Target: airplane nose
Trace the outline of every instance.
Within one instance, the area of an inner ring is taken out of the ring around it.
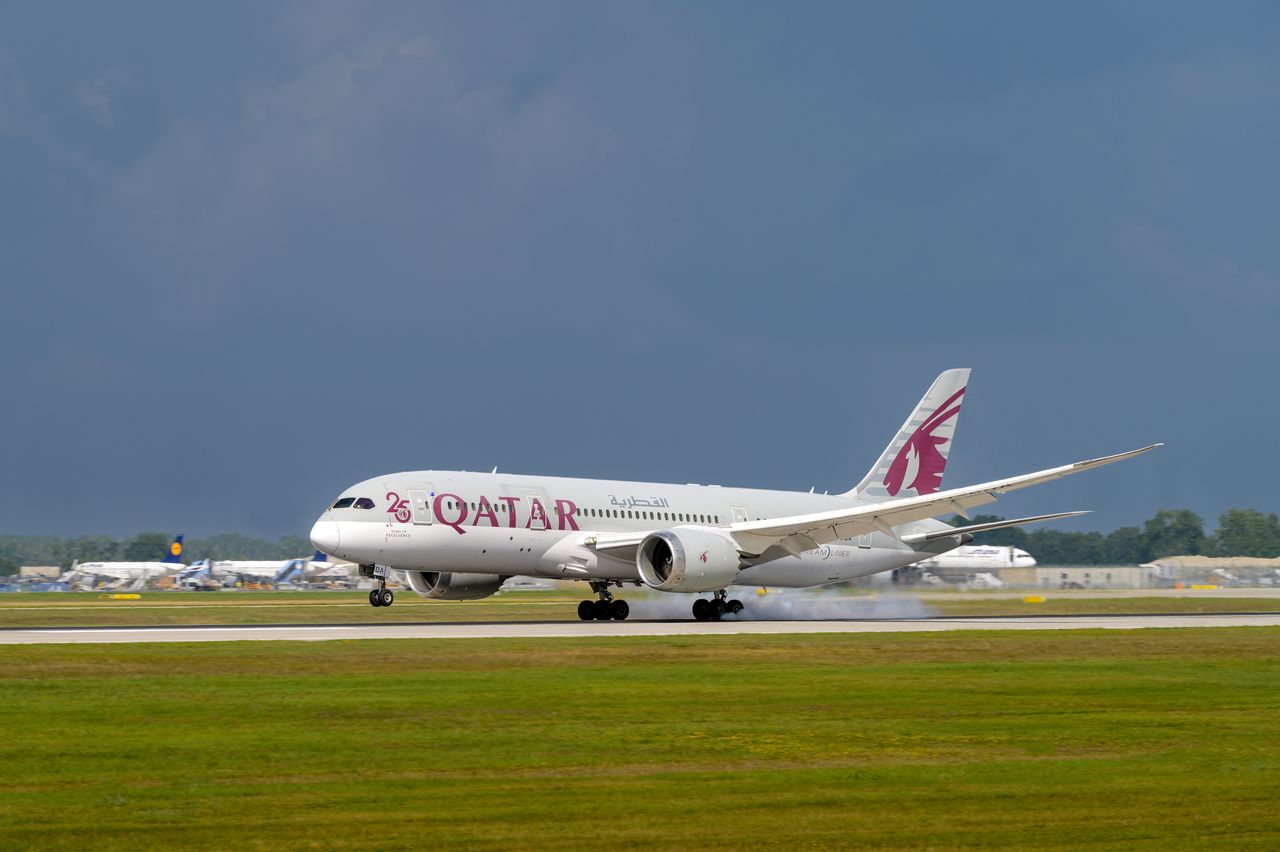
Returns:
[[[316,549],[327,554],[333,555],[340,544],[340,528],[337,522],[325,520],[315,522],[310,534],[311,542]]]

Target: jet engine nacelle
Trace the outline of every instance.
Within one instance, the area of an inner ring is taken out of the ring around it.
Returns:
[[[493,595],[508,577],[486,574],[415,571],[411,570],[406,572],[410,586],[418,594],[435,600],[475,600]]]
[[[651,533],[643,541],[637,551],[637,568],[641,580],[652,588],[669,592],[695,592],[716,591],[732,583],[740,569],[739,553],[733,540],[716,530],[697,526],[683,526]]]

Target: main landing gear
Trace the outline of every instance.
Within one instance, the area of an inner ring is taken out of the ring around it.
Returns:
[[[578,617],[584,621],[597,620],[601,621],[614,620],[625,620],[629,614],[629,606],[626,601],[614,598],[608,590],[608,583],[593,580],[590,584],[593,591],[599,596],[597,600],[583,600],[578,606]]]
[[[718,621],[726,614],[736,615],[743,610],[744,606],[738,599],[727,600],[727,590],[721,590],[714,593],[714,597],[710,599],[698,598],[693,602],[692,611],[694,618],[700,621]]]

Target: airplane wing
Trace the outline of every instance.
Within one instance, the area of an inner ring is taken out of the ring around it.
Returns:
[[[1155,444],[1140,449],[976,485],[942,491],[926,495],[797,516],[735,523],[725,528],[745,556],[758,556],[775,546],[794,556],[832,541],[850,538],[877,530],[894,537],[893,526],[926,519],[947,512],[965,513],[970,508],[993,502],[1003,494],[1140,455],[1163,445]]]

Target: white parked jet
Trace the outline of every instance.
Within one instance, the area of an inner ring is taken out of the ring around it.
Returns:
[[[1016,567],[1021,568],[1035,567],[1037,562],[1027,551],[1011,546],[981,545],[967,545],[938,556],[934,556],[920,562],[917,567],[927,570],[988,571],[995,569]]]
[[[268,583],[296,582],[310,578],[314,575],[332,568],[325,554],[318,552],[310,559],[269,560],[217,560],[207,559],[193,564],[179,576],[184,580],[196,580],[202,577],[210,576],[220,581]]]
[[[973,533],[1081,514],[1069,512],[955,528],[933,518],[993,502],[1001,494],[1138,455],[1156,446],[943,492],[941,483],[970,370],[956,368],[940,375],[862,482],[844,494],[833,495],[705,486],[443,471],[402,472],[373,478],[349,487],[315,523],[310,536],[317,550],[359,563],[362,574],[382,581],[369,595],[373,606],[389,606],[395,598],[384,583],[389,569],[403,570],[413,591],[429,598],[463,600],[490,596],[512,574],[589,582],[598,600],[584,600],[577,609],[581,619],[626,619],[630,607],[609,590],[627,585],[681,593],[713,593],[693,601],[693,617],[710,620],[741,609],[741,602],[727,599],[726,587],[749,585],[788,587],[819,586],[902,567],[971,542]]]
[[[184,535],[178,534],[168,548],[168,552],[160,561],[148,562],[101,562],[73,563],[70,570],[63,576],[64,580],[75,579],[92,586],[118,583],[122,581],[133,581],[140,585],[152,578],[175,573],[186,567],[181,561]]]

